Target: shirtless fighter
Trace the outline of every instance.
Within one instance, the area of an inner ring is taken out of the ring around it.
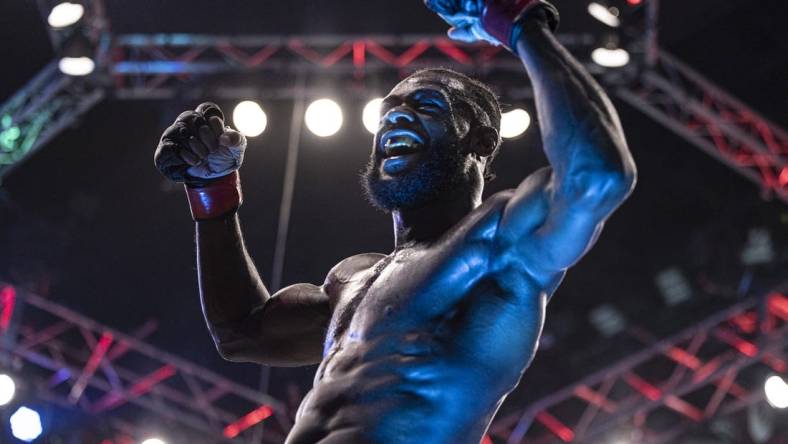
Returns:
[[[215,105],[205,104],[181,116],[165,133],[154,157],[162,173],[185,184],[197,231],[199,285],[204,314],[220,354],[228,360],[279,366],[298,366],[319,363],[313,389],[303,401],[287,444],[478,443],[505,397],[514,389],[536,350],[548,301],[567,271],[595,242],[607,218],[634,189],[635,169],[616,113],[609,99],[584,69],[553,37],[559,14],[549,3],[538,0],[426,0],[427,5],[453,26],[449,36],[465,41],[484,40],[507,47],[523,61],[534,88],[544,147],[551,166],[531,174],[515,189],[498,192],[482,202],[483,186],[499,144],[500,108],[494,95],[482,84],[448,70],[423,70],[398,83],[386,98],[363,183],[371,202],[392,214],[396,247],[388,254],[364,253],[343,260],[330,271],[323,285],[296,284],[269,295],[245,249],[236,212],[241,200],[238,172],[246,142],[240,134],[224,126],[222,113]]]

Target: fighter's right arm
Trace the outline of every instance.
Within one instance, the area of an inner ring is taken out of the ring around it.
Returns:
[[[244,244],[237,215],[232,215],[226,218],[197,222],[198,275],[203,313],[218,351],[225,359],[242,362],[252,362],[278,366],[294,366],[318,363],[322,356],[322,346],[330,316],[329,302],[323,287],[310,284],[297,284],[270,295],[261,280]]]
[[[294,285],[271,295],[263,284],[244,244],[236,211],[241,203],[241,188],[237,170],[242,163],[246,142],[241,134],[224,125],[222,112],[216,105],[206,102],[193,111],[184,112],[164,133],[154,156],[156,167],[171,180],[184,183],[196,226],[198,275],[203,313],[219,353],[228,360],[283,366],[306,365],[319,362],[322,355],[322,345],[330,314],[328,299],[322,287],[309,284]]]

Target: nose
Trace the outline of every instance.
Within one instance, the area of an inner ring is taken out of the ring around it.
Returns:
[[[391,109],[385,115],[383,120],[386,124],[390,125],[394,125],[398,123],[413,123],[416,119],[414,115],[409,111],[403,107],[399,106]]]

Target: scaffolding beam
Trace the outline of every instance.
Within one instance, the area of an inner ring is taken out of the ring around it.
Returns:
[[[0,178],[8,174],[18,165],[64,130],[73,124],[104,97],[104,91],[78,79],[64,75],[58,70],[56,62],[51,62],[38,73],[28,84],[15,94],[0,107]]]
[[[119,420],[134,424],[139,409],[155,413],[202,437],[201,442],[219,443],[226,442],[251,443],[251,435],[239,429],[239,424],[249,425],[251,416],[271,422],[269,440],[277,443],[293,425],[284,403],[256,390],[236,383],[213,372],[149,345],[137,338],[110,328],[51,301],[9,285],[0,284],[0,315],[3,319],[12,318],[17,327],[14,331],[5,329],[0,346],[3,352],[22,359],[36,369],[25,373],[47,383],[38,385],[45,393],[39,394],[46,399],[57,399],[60,405],[77,406],[91,415],[111,414]],[[147,334],[150,330],[146,327],[140,331]]]
[[[765,118],[685,64],[664,51],[660,51],[653,67],[645,71],[634,84],[616,89],[618,97],[669,129],[682,138],[760,186],[766,196],[774,196],[788,203],[788,133],[782,128]]]
[[[749,299],[709,318],[670,338],[658,341],[642,330],[634,331],[635,335],[648,343],[645,349],[552,394],[519,411],[496,419],[489,431],[495,443],[592,443],[609,441],[609,434],[622,430],[635,431],[639,443],[663,444],[720,413],[734,412],[763,399],[762,388],[740,376],[756,364],[783,374],[788,368],[788,282],[761,297]],[[654,426],[652,419],[668,411],[673,424]],[[653,374],[655,369],[661,369],[659,377]]]

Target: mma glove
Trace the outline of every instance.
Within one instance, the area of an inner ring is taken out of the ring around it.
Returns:
[[[164,131],[154,156],[155,165],[164,176],[178,183],[184,183],[193,219],[197,221],[220,218],[235,213],[242,203],[242,195],[239,176],[237,171],[242,162],[247,142],[242,134],[224,125],[224,115],[217,105],[210,103],[203,103],[195,111],[187,111],[178,116],[174,124]]]
[[[435,12],[453,27],[449,31],[449,38],[465,42],[487,41],[495,45],[502,45],[516,54],[516,45],[525,24],[531,22],[537,21],[542,23],[554,32],[557,28],[559,23],[559,13],[553,5],[544,0],[424,0],[427,7]]]

